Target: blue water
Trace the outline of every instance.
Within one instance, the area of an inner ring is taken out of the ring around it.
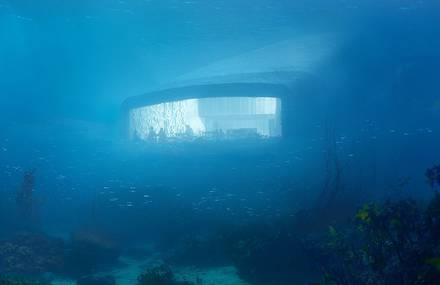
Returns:
[[[411,198],[423,205],[433,197],[433,188],[427,184],[426,170],[440,163],[440,6],[434,1],[221,0],[28,1],[22,0],[0,0],[0,274],[42,277],[55,284],[73,283],[85,276],[112,275],[118,284],[154,285],[179,283],[141,283],[136,276],[154,264],[165,264],[173,270],[176,279],[185,279],[192,284],[313,284],[323,281],[315,260],[311,260],[299,242],[327,231],[329,225],[346,223],[364,203]],[[132,141],[125,136],[122,103],[128,98],[157,90],[208,83],[212,81],[224,83],[273,83],[288,88],[290,96],[282,99],[282,137],[265,139]],[[45,239],[62,241],[60,269],[46,264],[38,265],[36,247],[52,248],[34,237],[42,235]],[[2,247],[7,241],[30,248],[32,253],[7,252]],[[261,246],[249,262],[241,248],[253,242]],[[283,266],[271,266],[276,260],[294,260],[287,271]],[[94,257],[72,255],[78,245]],[[23,245],[16,233],[24,234],[29,244]],[[267,274],[259,274],[262,268],[267,268]],[[26,193],[26,198],[19,200],[20,193]]]

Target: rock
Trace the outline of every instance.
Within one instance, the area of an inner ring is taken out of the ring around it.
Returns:
[[[66,275],[78,277],[85,275],[89,275],[98,270],[103,268],[107,268],[113,266],[118,263],[118,259],[120,254],[120,249],[114,242],[96,233],[90,232],[81,232],[73,234],[71,241],[71,247],[66,258]]]
[[[21,233],[15,235],[8,240],[0,241],[0,274],[7,274],[11,273],[29,275],[37,275],[46,272],[58,272],[64,263],[64,243],[60,240],[48,237],[40,234],[28,233]]]

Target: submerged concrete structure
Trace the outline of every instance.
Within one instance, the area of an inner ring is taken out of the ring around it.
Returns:
[[[281,122],[282,98],[287,98],[289,90],[282,85],[257,83],[230,83],[228,84],[215,84],[188,86],[149,93],[144,95],[130,98],[125,101],[124,106],[126,133],[129,138],[136,138],[144,140],[153,139],[157,137],[200,137],[221,138],[244,137],[250,136],[255,137],[277,137],[282,135]]]
[[[215,63],[175,79],[158,90],[126,99],[122,106],[125,135],[130,139],[155,140],[163,138],[182,138],[197,137],[220,138],[263,138],[280,137],[288,127],[286,123],[292,121],[292,106],[295,105],[296,84],[313,76],[314,72],[329,55],[335,47],[334,37],[321,35],[301,37],[277,43]]]

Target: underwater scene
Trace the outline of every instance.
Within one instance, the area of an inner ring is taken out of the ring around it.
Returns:
[[[435,0],[15,0],[0,0],[0,285],[440,285],[440,2]]]

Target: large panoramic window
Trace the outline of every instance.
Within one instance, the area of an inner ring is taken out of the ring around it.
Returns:
[[[190,99],[163,103],[141,107],[130,110],[129,119],[130,137],[143,140],[155,140],[165,138],[186,138],[203,137],[217,139],[250,138],[248,137],[263,138],[281,136],[281,99],[272,97],[218,97],[212,98]]]

